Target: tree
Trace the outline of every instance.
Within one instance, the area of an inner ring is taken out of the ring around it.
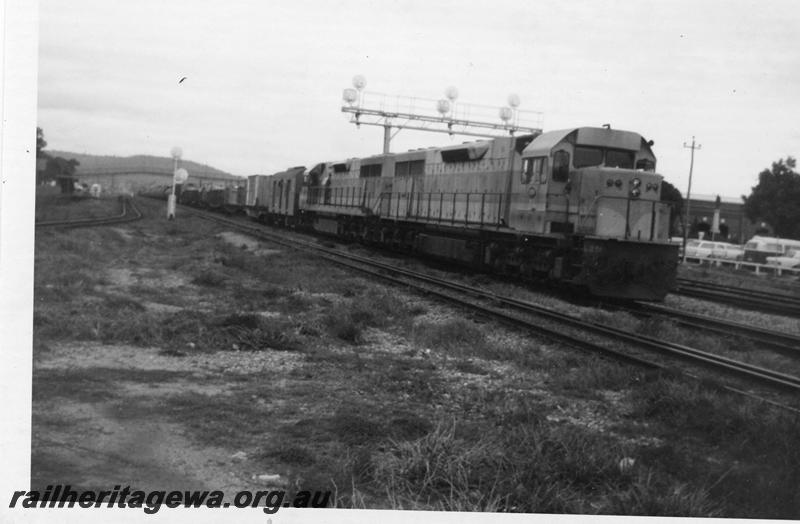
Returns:
[[[47,143],[44,139],[43,131],[40,127],[36,127],[36,158],[46,158],[50,156],[42,150],[47,147]]]
[[[72,159],[67,160],[62,157],[56,157],[47,159],[47,166],[44,174],[45,179],[55,179],[59,181],[61,188],[61,193],[72,193],[74,189],[75,175],[76,169],[79,164],[78,160]]]
[[[42,183],[46,172],[46,162],[51,156],[42,150],[48,145],[44,138],[43,131],[40,127],[36,127],[36,180],[37,184]]]
[[[672,204],[670,226],[670,236],[677,236],[682,230],[678,225],[682,219],[683,198],[679,190],[670,183],[663,179],[661,187],[661,202],[668,202]]]
[[[764,221],[770,224],[777,236],[784,238],[800,239],[800,174],[795,172],[796,162],[795,158],[788,156],[785,161],[781,159],[772,163],[772,168],[763,170],[759,175],[759,184],[752,188],[751,194],[745,198],[744,208],[746,216],[752,221]]]

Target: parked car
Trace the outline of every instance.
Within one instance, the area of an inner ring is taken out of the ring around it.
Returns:
[[[783,268],[800,268],[800,249],[791,249],[783,256],[775,256],[767,257],[766,260],[767,264],[779,266]]]
[[[740,246],[733,244],[722,242],[707,241],[694,239],[687,241],[686,254],[687,258],[711,258],[729,260],[741,260],[744,254],[744,249]]]

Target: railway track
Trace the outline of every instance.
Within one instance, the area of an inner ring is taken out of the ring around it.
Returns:
[[[474,311],[509,325],[531,330],[550,339],[582,349],[599,353],[652,370],[657,370],[671,374],[677,373],[697,377],[690,372],[674,368],[674,359],[709,369],[728,377],[734,377],[786,392],[800,393],[800,378],[749,364],[697,349],[613,328],[567,315],[527,302],[495,294],[481,289],[377,261],[370,258],[321,246],[316,243],[294,239],[269,231],[262,226],[187,209],[198,216],[230,226],[259,238],[291,248],[298,248],[315,254],[340,265],[396,283]],[[722,384],[722,388],[740,393],[752,395],[741,388]],[[603,339],[602,343],[587,337],[587,333]]]
[[[750,309],[792,317],[800,318],[800,298],[794,296],[727,286],[696,280],[679,278],[677,282],[678,286],[676,292],[681,295],[728,304]]]
[[[617,307],[635,316],[644,317],[662,316],[679,324],[707,332],[711,331],[723,336],[736,335],[747,338],[764,347],[791,357],[800,358],[800,336],[762,328],[751,325],[685,311],[658,304],[643,302],[635,302],[635,308]]]
[[[65,228],[86,227],[91,227],[105,225],[110,225],[135,221],[142,218],[141,212],[131,198],[127,197],[120,197],[121,207],[120,214],[107,217],[93,218],[85,218],[65,220],[49,221],[42,221],[35,224],[36,228],[61,227]]]

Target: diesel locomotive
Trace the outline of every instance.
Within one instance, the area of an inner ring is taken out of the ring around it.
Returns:
[[[583,127],[530,135],[501,137],[455,145],[318,163],[308,170],[301,165],[273,175],[250,175],[244,200],[247,214],[268,223],[304,228],[372,244],[381,244],[516,277],[522,280],[553,280],[579,286],[600,297],[661,301],[674,284],[678,259],[677,246],[669,243],[670,206],[660,200],[662,177],[655,172],[656,160],[649,143],[639,133],[603,128]]]

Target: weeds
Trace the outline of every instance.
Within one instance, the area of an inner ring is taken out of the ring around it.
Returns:
[[[625,451],[611,439],[569,426],[548,427],[540,424],[505,426],[474,438],[458,432],[455,421],[439,423],[430,433],[415,441],[394,443],[386,452],[374,454],[372,459],[373,475],[389,494],[392,507],[396,509],[436,509],[456,511],[505,511],[569,513],[620,513],[624,514],[710,516],[716,511],[704,492],[676,482],[657,483],[649,470],[642,469],[632,475],[620,468],[619,462]]]
[[[584,310],[580,314],[580,319],[589,322],[605,326],[628,331],[636,331],[639,327],[639,321],[634,317],[627,313],[621,312],[611,312],[595,308]]]
[[[609,495],[605,502],[605,512],[620,515],[637,515],[660,516],[689,517],[693,516],[718,517],[721,509],[711,501],[707,490],[680,483],[670,486],[656,480],[652,472],[641,472],[632,484],[622,491]]]
[[[486,346],[486,335],[475,323],[461,318],[455,318],[440,323],[426,322],[415,323],[412,329],[411,338],[414,344],[422,347],[435,348],[441,348],[455,355],[461,356],[468,355],[481,355]]]
[[[487,360],[497,360],[511,362],[524,368],[533,368],[541,366],[542,360],[539,347],[520,343],[517,339],[506,339],[487,335],[485,327],[472,321],[461,318],[454,318],[440,322],[420,321],[412,324],[410,339],[417,348],[433,348],[443,350],[446,357],[453,356],[457,358],[474,357]],[[463,362],[455,365],[466,372],[475,372],[482,374],[476,366]]]
[[[723,499],[729,508],[735,508],[736,514],[746,517],[777,518],[793,518],[800,514],[800,494],[795,487],[800,484],[800,448],[796,445],[800,440],[800,419],[786,413],[769,410],[755,403],[704,390],[699,386],[673,380],[661,379],[634,390],[634,412],[631,416],[659,420],[669,434],[692,438],[702,438],[736,460],[732,467],[725,463],[709,470],[711,488],[707,490],[717,498]],[[667,469],[673,461],[668,454],[660,463]]]
[[[111,296],[95,302],[86,302],[71,310],[35,311],[34,318],[37,334],[44,339],[56,337],[77,340],[101,341],[107,343],[128,343],[141,346],[163,346],[167,349],[183,349],[190,347],[200,350],[240,350],[251,351],[271,349],[281,351],[299,351],[303,344],[290,321],[266,317],[252,313],[244,313],[216,317],[211,314],[189,310],[173,313],[157,313],[149,311],[137,301],[122,297]]]
[[[205,287],[221,287],[225,283],[226,277],[213,269],[208,269],[200,272],[192,281],[194,284]]]
[[[302,343],[294,333],[293,328],[287,321],[274,319],[252,314],[229,315],[216,324],[217,329],[211,329],[211,339],[219,348],[252,351],[270,349],[280,351],[299,351],[302,347]]]
[[[584,361],[580,365],[562,372],[552,374],[550,384],[564,389],[583,398],[601,398],[602,390],[612,390],[617,391],[642,380],[642,373],[632,369],[631,366],[622,365],[618,363],[598,358],[589,358],[588,362]]]
[[[409,308],[393,294],[382,288],[370,288],[361,296],[354,298],[350,298],[325,316],[323,322],[331,334],[339,339],[352,344],[360,344],[363,340],[364,330],[369,327],[379,327],[402,326],[408,323],[410,317]]]

